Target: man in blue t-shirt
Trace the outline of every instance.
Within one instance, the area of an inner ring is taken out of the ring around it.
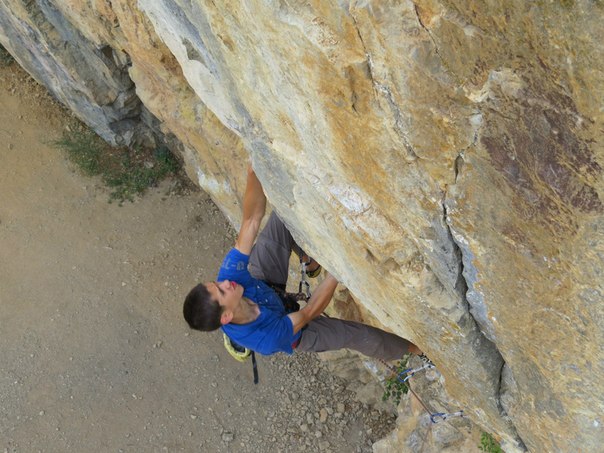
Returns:
[[[228,252],[219,271],[216,281],[199,284],[190,291],[185,300],[183,314],[191,328],[203,331],[212,331],[221,328],[231,340],[251,350],[266,355],[282,351],[291,354],[294,350],[319,352],[347,348],[358,351],[368,356],[388,360],[400,359],[407,352],[421,354],[419,348],[401,337],[364,324],[320,316],[331,300],[338,283],[334,277],[328,274],[315,290],[305,306],[297,312],[287,313],[280,298],[270,286],[284,288],[287,280],[289,259],[292,251],[305,258],[305,254],[297,245],[285,226],[274,212],[259,236],[260,225],[265,213],[266,199],[261,185],[250,164],[243,204],[243,217],[240,231],[234,248]],[[317,263],[311,260],[310,269],[319,267]]]

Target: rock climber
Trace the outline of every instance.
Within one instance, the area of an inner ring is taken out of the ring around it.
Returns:
[[[315,290],[305,306],[298,311],[288,313],[276,291],[270,285],[284,289],[287,280],[289,260],[292,250],[305,260],[309,259],[308,272],[311,276],[319,274],[321,267],[317,262],[307,257],[294,241],[290,233],[274,211],[259,236],[258,235],[266,207],[266,197],[251,164],[248,169],[246,190],[243,201],[243,216],[240,230],[234,247],[227,254],[218,273],[216,281],[198,284],[187,294],[183,308],[184,318],[192,329],[203,331],[213,331],[219,328],[233,341],[252,351],[267,355],[279,352],[307,351],[320,352],[348,348],[368,356],[388,361],[398,359],[407,353],[422,354],[418,347],[406,340],[393,334],[361,323],[320,316],[331,300],[338,283],[332,275],[328,274]]]

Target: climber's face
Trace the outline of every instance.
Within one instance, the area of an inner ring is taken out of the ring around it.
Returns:
[[[233,316],[233,314],[239,305],[243,295],[243,287],[235,282],[233,281],[226,280],[219,282],[210,282],[205,285],[214,300],[216,300],[223,309],[223,312],[221,318],[221,323],[226,324],[230,322]]]

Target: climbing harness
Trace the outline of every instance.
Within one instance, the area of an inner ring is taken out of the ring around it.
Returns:
[[[300,258],[301,272],[301,280],[299,284],[299,289],[298,293],[290,293],[285,290],[285,285],[280,285],[264,282],[273,289],[283,303],[286,313],[293,313],[300,309],[299,301],[308,301],[311,295],[310,290],[310,285],[307,280],[306,263]],[[258,383],[259,379],[255,352],[238,344],[223,333],[223,340],[225,348],[230,355],[239,362],[244,362],[251,356],[253,370],[254,384]]]

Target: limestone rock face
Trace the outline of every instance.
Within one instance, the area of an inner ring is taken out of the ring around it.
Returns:
[[[160,120],[162,131],[180,139],[190,174],[237,225],[246,164],[250,155],[269,199],[301,244],[349,289],[359,303],[382,325],[418,344],[437,365],[451,399],[484,429],[513,444],[535,451],[596,451],[603,439],[604,361],[602,350],[604,326],[603,292],[604,230],[603,213],[604,117],[604,3],[595,0],[525,1],[420,0],[410,1],[210,1],[161,0],[31,1],[0,0],[0,42],[42,83],[109,141],[129,143],[150,112]]]

